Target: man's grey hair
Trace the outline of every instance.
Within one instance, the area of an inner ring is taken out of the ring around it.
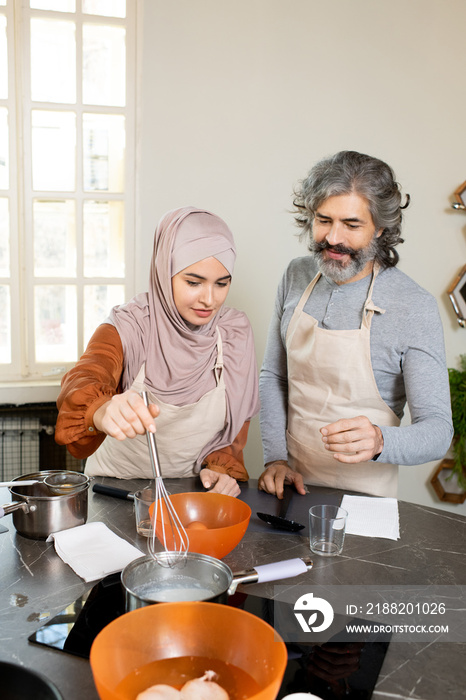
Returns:
[[[401,236],[402,210],[408,206],[410,199],[407,194],[405,205],[401,205],[401,189],[395,178],[393,170],[384,162],[376,158],[353,151],[342,151],[318,162],[310,171],[305,179],[300,182],[294,193],[295,197],[293,203],[296,208],[296,223],[302,229],[300,237],[312,241],[312,227],[315,214],[321,204],[330,197],[353,193],[366,198],[376,231],[383,229],[382,234],[376,240],[377,245],[376,260],[384,267],[393,267],[399,262],[399,256],[394,246],[404,242]]]

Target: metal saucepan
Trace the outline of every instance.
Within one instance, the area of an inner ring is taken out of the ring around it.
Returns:
[[[313,565],[310,558],[298,558],[255,567],[249,570],[235,573],[222,561],[207,555],[188,552],[183,566],[172,568],[161,565],[150,556],[145,556],[132,561],[122,572],[121,579],[125,592],[126,611],[129,611],[159,602],[202,601],[226,603],[229,596],[234,594],[239,583],[259,583],[293,577],[309,571]],[[158,553],[156,557],[161,558],[171,553]]]
[[[0,507],[0,518],[13,512],[13,523],[18,533],[25,537],[33,539],[46,539],[51,533],[71,528],[83,524],[87,521],[89,478],[78,472],[62,470],[48,470],[20,476],[13,480],[16,484],[9,488],[12,495],[12,502]],[[79,481],[75,475],[80,475],[79,483],[66,493],[59,493],[45,483],[45,479],[56,477],[60,480],[62,473],[73,480]],[[33,485],[21,486],[21,481],[33,479],[38,480]]]

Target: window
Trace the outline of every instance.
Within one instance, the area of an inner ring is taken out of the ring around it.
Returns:
[[[61,374],[78,360],[97,325],[105,319],[111,307],[128,299],[133,293],[134,169],[135,138],[135,1],[117,0],[0,0],[0,381],[34,381]]]

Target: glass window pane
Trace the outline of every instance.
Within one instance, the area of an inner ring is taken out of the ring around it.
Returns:
[[[75,0],[30,0],[30,7],[34,9],[49,10],[67,12],[74,12],[76,8]]]
[[[7,21],[5,15],[0,15],[0,99],[8,99],[8,63],[7,40],[6,28],[7,26]]]
[[[106,16],[118,17],[122,18],[126,16],[126,0],[83,0],[82,9],[83,13]]]
[[[5,107],[0,107],[0,189],[9,189],[9,139],[8,116],[8,111]]]
[[[6,0],[0,0],[0,6],[6,6]]]
[[[85,25],[83,27],[83,103],[88,104],[119,106],[124,106],[126,101],[126,48],[125,44],[126,34],[125,29],[121,27],[112,27],[100,25]]]
[[[9,203],[7,198],[0,198],[0,277],[10,277],[10,232],[9,219]],[[2,309],[1,304],[0,309]]]
[[[45,102],[74,103],[76,99],[76,29],[75,22],[50,19],[31,18],[31,96],[33,100]]]
[[[75,216],[75,201],[53,201],[33,200],[34,253],[34,273],[36,277],[74,277],[76,273],[76,239]]]
[[[76,287],[72,285],[44,285],[35,287],[34,294],[35,342],[35,356],[37,362],[69,362],[77,360],[77,298]]]
[[[83,114],[83,151],[84,189],[88,191],[97,190],[102,191],[123,192],[124,183],[125,133],[125,118],[120,115],[109,115]]]
[[[41,191],[70,191],[75,189],[76,132],[76,117],[74,113],[68,112],[57,112],[32,110],[32,169],[33,189]]]
[[[124,206],[122,202],[96,201],[86,201],[83,208],[84,277],[124,277],[125,272],[124,257]]]
[[[0,315],[0,364],[7,364],[11,363],[11,322],[10,299],[10,288],[6,285],[0,285],[0,307],[3,311]]]
[[[124,285],[90,285],[84,287],[84,345],[87,346],[90,338],[98,326],[107,318],[112,307],[124,303],[125,299],[125,289]]]

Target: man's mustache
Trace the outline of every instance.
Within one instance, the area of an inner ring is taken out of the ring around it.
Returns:
[[[353,256],[358,252],[354,249],[346,247],[341,244],[333,245],[329,244],[327,241],[323,240],[323,241],[314,243],[316,251],[319,252],[325,250],[329,250],[339,254],[345,254]]]

